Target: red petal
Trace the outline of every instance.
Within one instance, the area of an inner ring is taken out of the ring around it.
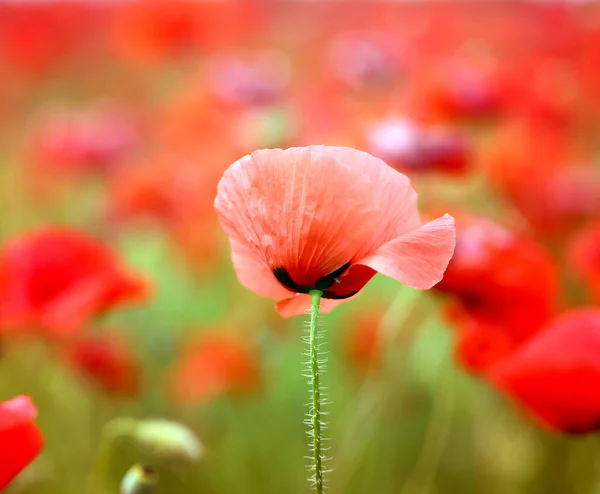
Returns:
[[[594,308],[573,310],[556,319],[508,358],[492,368],[490,372],[491,381],[544,423],[556,429],[572,433],[585,433],[598,429],[600,425],[600,356],[600,310]]]
[[[441,280],[444,273],[453,254],[455,245],[455,234],[454,219],[448,215],[444,216],[425,224],[419,228],[388,242],[360,261],[359,264],[367,266],[385,275],[414,288],[423,289],[429,289]]]

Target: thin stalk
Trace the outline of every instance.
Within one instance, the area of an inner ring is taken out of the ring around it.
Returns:
[[[320,376],[321,370],[320,365],[325,362],[319,359],[318,328],[318,319],[320,303],[322,292],[318,290],[310,291],[311,299],[310,328],[309,337],[309,358],[311,395],[312,399],[308,416],[309,436],[311,438],[312,458],[311,470],[313,471],[313,481],[317,494],[323,494],[324,490],[323,480],[322,431],[322,404],[321,397]]]
[[[134,431],[137,423],[134,419],[128,418],[115,418],[106,424],[103,429],[101,435],[98,449],[92,470],[88,478],[85,491],[86,494],[100,494],[113,490],[110,481],[110,469],[116,443],[120,440],[130,436]]]

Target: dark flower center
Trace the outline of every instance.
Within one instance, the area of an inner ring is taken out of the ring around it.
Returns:
[[[291,277],[287,270],[284,267],[278,266],[273,269],[273,273],[277,280],[286,288],[295,293],[308,293],[312,290],[322,290],[324,298],[339,299],[348,298],[358,292],[340,295],[338,294],[334,294],[327,290],[336,283],[339,283],[339,277],[348,269],[351,264],[350,260],[342,266],[329,274],[318,279],[314,284],[314,286],[305,286],[297,284]]]

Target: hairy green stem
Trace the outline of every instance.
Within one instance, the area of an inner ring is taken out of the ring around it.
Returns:
[[[323,483],[322,446],[322,421],[320,377],[320,371],[318,335],[318,320],[320,301],[323,293],[319,290],[310,291],[311,299],[310,332],[309,337],[310,377],[312,401],[309,417],[309,425],[310,429],[309,434],[312,440],[312,468],[314,471],[314,483],[317,494],[322,494],[324,491]]]

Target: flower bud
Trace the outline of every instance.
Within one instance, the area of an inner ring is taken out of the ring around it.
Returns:
[[[171,464],[182,465],[187,465],[197,462],[203,454],[204,448],[192,430],[185,426],[176,422],[160,419],[147,419],[138,422],[135,433],[135,438],[139,446],[147,453],[153,456],[156,460]]]
[[[153,494],[158,481],[158,475],[154,469],[148,466],[137,464],[128,470],[122,481],[120,491],[121,494]]]

